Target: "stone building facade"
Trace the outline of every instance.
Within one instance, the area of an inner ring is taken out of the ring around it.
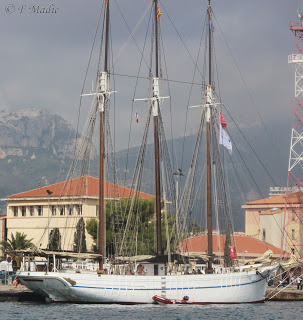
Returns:
[[[249,202],[242,206],[245,210],[245,234],[247,235],[266,242],[277,247],[281,248],[287,252],[291,252],[293,249],[298,252],[302,257],[303,253],[303,249],[302,245],[303,241],[303,191],[291,193],[288,195],[282,195]]]
[[[59,228],[61,236],[61,250],[73,250],[73,244],[75,228],[80,218],[83,217],[85,223],[90,218],[98,218],[98,207],[99,179],[86,175],[85,176],[32,190],[8,196],[6,199],[7,205],[7,238],[11,238],[11,234],[18,232],[25,233],[28,239],[33,239],[32,242],[39,248],[43,249],[47,248],[48,242],[48,234],[55,228]],[[134,194],[131,189],[105,182],[105,197],[107,200],[112,199],[128,198]],[[152,195],[138,191],[135,196],[145,199],[153,199]],[[87,249],[90,250],[93,243],[93,238],[86,232]]]

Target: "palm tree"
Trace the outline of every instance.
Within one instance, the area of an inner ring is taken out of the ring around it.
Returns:
[[[0,243],[1,247],[5,254],[10,254],[15,261],[17,262],[17,266],[20,266],[20,254],[15,251],[27,249],[34,246],[35,245],[31,242],[33,238],[29,240],[29,239],[25,238],[28,236],[26,234],[18,232],[16,232],[16,235],[11,234],[11,239],[9,239],[5,241],[1,241]]]

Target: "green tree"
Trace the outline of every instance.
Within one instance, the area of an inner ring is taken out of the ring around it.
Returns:
[[[197,220],[193,220],[189,226],[188,229],[189,234],[195,236],[201,234],[204,230],[199,225],[196,221]]]
[[[86,229],[88,233],[88,234],[92,236],[94,242],[91,248],[91,249],[93,252],[97,252],[97,248],[98,230],[98,220],[94,218],[90,218],[92,219],[87,220],[86,225]]]
[[[11,238],[6,241],[1,241],[0,243],[1,247],[5,254],[7,254],[11,255],[13,259],[17,262],[17,267],[21,266],[20,265],[21,258],[21,254],[15,251],[27,249],[35,246],[32,242],[33,238],[31,239],[27,239],[27,235],[24,233],[16,232],[16,235],[11,234]]]
[[[85,227],[85,223],[83,217],[81,217],[78,222],[76,226],[76,230],[74,234],[74,251],[77,252],[87,252],[86,242]]]
[[[49,250],[61,250],[61,235],[59,229],[60,228],[54,228],[50,233],[49,246]]]
[[[107,252],[114,253],[121,248],[122,240],[124,236],[124,241],[122,247],[122,254],[127,254],[132,255],[155,254],[156,248],[156,231],[155,233],[156,223],[154,205],[154,200],[134,198],[132,210],[130,210],[132,205],[132,199],[121,199],[118,201],[106,201],[106,217],[107,231],[106,242]],[[164,252],[166,249],[166,229],[164,216],[163,215],[162,224],[162,240]],[[170,236],[171,236],[175,219],[168,211],[168,227]],[[171,241],[173,241],[174,237],[171,237]]]
[[[230,258],[229,247],[231,245],[231,241],[230,230],[229,226],[227,226],[226,231],[226,236],[224,250],[224,266],[227,267],[231,267],[232,265],[232,259]]]

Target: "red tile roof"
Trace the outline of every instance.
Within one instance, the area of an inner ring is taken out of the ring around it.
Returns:
[[[268,250],[272,250],[274,254],[280,254],[280,249],[264,242],[245,235],[236,235],[232,237],[232,245],[236,247],[236,250],[239,256],[246,251],[245,256],[260,256],[264,254]],[[183,246],[184,250],[191,252],[207,252],[207,235],[202,235],[190,238],[183,241]],[[213,235],[213,249],[214,253],[219,253],[223,254],[226,235]]]
[[[41,197],[48,197],[47,189],[54,193],[49,196],[53,197],[68,196],[98,196],[99,192],[99,179],[86,175],[81,177],[61,182],[51,185],[28,191],[8,196],[8,198],[18,198]],[[134,196],[134,191],[128,188],[113,184],[109,182],[105,182],[104,189],[106,198],[126,198]],[[146,199],[152,199],[155,197],[149,194],[137,191],[136,194],[139,198]]]
[[[266,204],[264,205],[273,204],[285,204],[285,203],[287,199],[287,203],[298,204],[302,204],[303,202],[303,192],[301,191],[294,193],[290,193],[288,196],[284,195],[274,196],[276,197],[271,197],[254,201],[246,203],[246,205],[253,205]]]

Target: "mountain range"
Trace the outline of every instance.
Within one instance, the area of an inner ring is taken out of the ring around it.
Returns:
[[[76,132],[72,126],[60,116],[51,114],[47,110],[40,108],[31,108],[10,112],[0,111],[0,199],[12,194],[37,188],[39,183],[43,186],[64,180],[73,159],[74,149],[76,138]],[[256,124],[252,126],[242,126],[240,130],[234,126],[230,128],[229,133],[233,143],[233,150],[227,170],[230,182],[229,186],[233,211],[234,226],[236,231],[244,231],[244,213],[241,207],[245,202],[261,198],[268,197],[269,186],[286,186],[290,133],[290,123],[284,121],[280,123],[274,123],[263,126]],[[188,170],[195,142],[195,136],[191,135],[184,138],[178,138],[168,142],[169,151],[174,147],[174,154],[178,155],[179,159],[183,158],[183,164],[174,161],[174,169],[181,168],[185,176]],[[116,157],[118,165],[118,171],[123,172],[128,158],[129,178],[134,168],[138,152],[138,147],[129,150],[125,149],[117,152]],[[142,190],[153,194],[153,178],[142,181]],[[152,145],[147,146],[147,158],[152,158]],[[7,205],[2,201],[0,205],[0,213],[4,213]],[[145,168],[152,169],[153,163],[151,161],[146,163]],[[130,177],[124,184],[130,185]],[[181,182],[181,187],[184,183],[185,178]]]

